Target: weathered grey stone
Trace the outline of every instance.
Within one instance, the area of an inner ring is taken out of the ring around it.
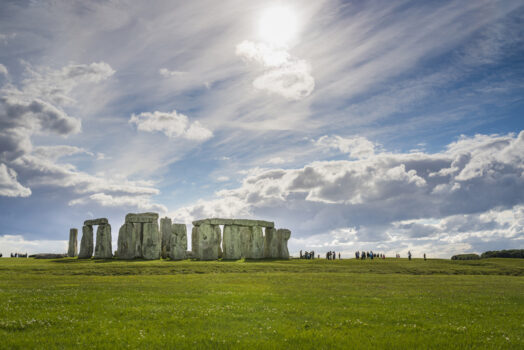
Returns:
[[[223,259],[232,260],[237,260],[242,257],[242,253],[240,235],[239,231],[240,227],[236,225],[225,225],[223,235]]]
[[[77,241],[78,233],[78,229],[74,228],[72,228],[71,227],[69,236],[68,255],[70,257],[74,257],[78,255]]]
[[[92,226],[83,225],[82,230],[82,235],[80,247],[80,251],[78,257],[78,258],[82,259],[87,258],[87,259],[92,257],[94,247],[93,244],[93,230]]]
[[[198,242],[198,226],[193,226],[192,231],[191,241],[192,243],[192,258],[196,258],[199,256],[198,247],[199,249]]]
[[[119,230],[118,239],[117,243],[118,257],[120,259],[126,260],[135,258],[135,239],[136,235],[134,233],[134,223],[124,223]]]
[[[234,219],[232,224],[243,226],[251,226],[270,227],[274,227],[274,222],[265,221],[261,220],[256,220],[238,219]]]
[[[251,255],[252,260],[253,259],[262,259],[264,256],[264,238],[263,234],[262,227],[258,226],[253,226],[252,229]]]
[[[218,259],[221,253],[220,248],[220,228],[216,225],[202,224],[197,226],[196,241],[197,250],[195,256],[200,260],[214,260]]]
[[[170,246],[169,251],[169,255],[172,260],[179,260],[186,259],[187,255],[186,256],[187,246],[187,229],[185,224],[180,224],[174,223],[171,227],[169,243]]]
[[[280,255],[279,258],[284,259],[289,259],[289,253],[287,244],[291,234],[291,231],[287,229],[278,229],[277,232],[277,236],[279,243],[279,251]]]
[[[109,224],[98,225],[96,240],[96,243],[94,257],[96,259],[107,259],[112,258],[112,248],[111,227]]]
[[[143,223],[142,230],[142,258],[149,260],[159,259],[161,251],[161,238],[159,230],[158,224],[156,221],[151,223]]]
[[[253,227],[245,226],[236,226],[239,227],[238,231],[240,240],[241,254],[242,258],[252,259],[251,258],[251,248],[253,239],[252,228]]]
[[[277,230],[274,228],[266,228],[265,232],[264,255],[265,258],[274,258],[272,259],[280,258],[281,253],[280,252],[279,245],[279,241],[277,235]]]
[[[169,253],[170,247],[170,245],[169,241],[171,237],[172,226],[172,222],[170,218],[166,217],[160,219],[160,230],[162,242],[161,251],[161,255],[164,259],[171,255]]]
[[[221,225],[230,225],[251,226],[270,227],[274,227],[274,222],[265,221],[259,220],[235,219],[210,218],[201,220],[193,221],[193,226],[198,226],[202,224]]]
[[[84,222],[84,225],[89,226],[97,225],[108,224],[108,219],[106,218],[98,218],[96,219],[85,220]]]
[[[128,223],[149,223],[158,222],[158,217],[160,216],[156,213],[151,212],[148,212],[144,213],[137,213],[139,214],[131,213],[127,214],[125,218],[125,222]]]

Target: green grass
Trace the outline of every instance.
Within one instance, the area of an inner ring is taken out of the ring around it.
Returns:
[[[384,349],[429,348],[442,349],[524,349],[524,259],[490,259],[470,261],[389,259],[369,261],[342,260],[334,261],[317,260],[212,262],[181,261],[124,261],[0,259],[0,348],[11,349],[95,348],[214,349],[295,349],[339,349],[363,348]]]

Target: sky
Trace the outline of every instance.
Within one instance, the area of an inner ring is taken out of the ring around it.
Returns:
[[[334,250],[349,258],[358,249],[383,253],[448,258],[453,254],[524,248],[524,4],[520,1],[230,1],[5,1],[0,4],[0,253],[65,252],[70,227],[80,228],[86,219],[107,217],[112,227],[113,250],[126,213],[153,211],[191,227],[191,221],[210,217],[262,219],[291,230],[290,253],[313,250],[319,254]]]

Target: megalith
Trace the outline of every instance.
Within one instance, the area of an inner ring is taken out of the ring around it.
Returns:
[[[161,242],[162,240],[161,247],[161,255],[164,259],[171,255],[169,253],[170,245],[169,240],[171,237],[172,222],[170,218],[166,217],[160,219],[160,226]]]
[[[252,227],[248,226],[239,226],[238,234],[239,236],[241,251],[241,256],[244,258],[251,259],[252,257],[251,250],[252,252],[251,245],[252,247],[253,236]]]
[[[78,257],[78,258],[83,259],[88,259],[92,257],[93,253],[94,246],[93,245],[93,230],[92,226],[83,225],[82,230],[82,235],[80,247],[80,251]]]
[[[254,259],[262,259],[264,256],[264,237],[262,227],[258,226],[253,226],[251,230],[252,231],[251,252],[251,258]]]
[[[160,258],[162,242],[158,224],[158,213],[141,213],[137,214],[131,213],[126,215],[125,222],[119,230],[118,245],[118,257],[121,259],[127,259],[142,258],[151,260]]]
[[[287,244],[291,234],[291,231],[287,229],[278,229],[277,231],[277,235],[279,247],[279,251],[280,255],[279,258],[284,259],[289,259],[289,253]]]
[[[180,260],[188,258],[186,254],[187,248],[187,229],[185,224],[178,224],[176,223],[171,225],[170,236],[169,241],[168,239],[169,245],[169,250],[168,248],[169,257],[173,260]]]
[[[68,253],[68,257],[74,257],[78,255],[77,241],[78,233],[78,229],[74,228],[70,228],[69,238]]]
[[[205,223],[200,225],[196,227],[195,241],[192,241],[192,246],[197,248],[194,251],[194,255],[200,260],[214,260],[218,259],[221,254],[220,243],[220,227],[217,225],[213,225]]]
[[[242,257],[241,242],[239,232],[239,225],[224,225],[223,237],[223,241],[222,245],[223,249],[223,259],[232,260],[237,260]]]
[[[97,259],[108,259],[112,258],[112,247],[111,230],[111,226],[108,224],[99,224],[97,230],[96,242],[94,258]]]
[[[279,241],[277,235],[277,230],[274,228],[266,228],[265,232],[264,253],[264,257],[267,258],[271,258],[276,259],[280,257]]]

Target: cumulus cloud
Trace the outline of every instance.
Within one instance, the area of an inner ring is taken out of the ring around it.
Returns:
[[[137,115],[133,114],[128,122],[136,125],[138,130],[142,131],[153,132],[158,131],[163,133],[167,136],[173,138],[179,137],[191,140],[200,141],[204,141],[212,137],[213,133],[208,129],[201,125],[200,121],[195,121],[191,123],[186,115],[179,113],[175,109],[171,112],[164,112],[156,111],[152,113],[150,112],[145,112]]]
[[[360,158],[366,158],[374,155],[375,151],[375,144],[363,137],[358,136],[354,137],[346,138],[336,135],[331,136],[325,135],[316,140],[315,143],[317,146],[326,148],[331,149],[335,149],[343,153],[347,153],[350,157],[359,159]]]
[[[452,251],[446,245],[453,244],[470,249],[480,249],[482,242],[503,238],[508,240],[521,238],[524,234],[522,223],[522,209],[524,194],[524,131],[517,135],[477,135],[473,137],[463,137],[438,153],[366,153],[367,157],[353,160],[313,162],[299,169],[252,169],[245,177],[240,188],[216,192],[216,198],[177,211],[188,217],[231,215],[280,218],[282,224],[295,229],[295,238],[304,238],[350,227],[354,228],[352,247],[367,243],[375,245],[382,244],[385,249],[413,248],[413,239],[417,240],[420,250],[436,244],[445,252]],[[227,203],[236,203],[231,208]]]
[[[8,75],[8,71],[6,67],[2,64],[0,64],[0,75]]]
[[[314,79],[311,74],[311,66],[307,61],[292,57],[287,51],[280,47],[274,47],[264,43],[255,43],[246,40],[240,43],[236,47],[236,54],[248,62],[253,62],[263,66],[264,70],[253,82],[253,86],[257,89],[266,91],[280,95],[290,100],[300,100],[310,95],[314,89],[315,83]]]
[[[27,197],[31,195],[31,190],[28,188],[21,185],[17,180],[17,174],[13,169],[9,169],[4,163],[0,163],[0,196],[15,197]]]
[[[167,208],[164,205],[152,203],[150,196],[134,196],[112,195],[104,193],[95,193],[86,197],[76,199],[69,202],[69,205],[81,205],[91,203],[93,202],[105,207],[134,208],[145,211],[158,211],[162,213],[167,212]]]

